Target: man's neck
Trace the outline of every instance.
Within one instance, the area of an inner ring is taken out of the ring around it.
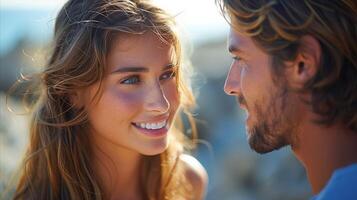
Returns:
[[[331,177],[334,171],[337,169],[351,164],[357,162],[357,139],[357,135],[350,130],[342,126],[337,125],[327,126],[319,125],[313,122],[309,121],[299,127],[298,136],[298,145],[293,146],[293,150],[298,159],[302,162],[306,169],[309,181],[312,186],[313,192],[315,194],[319,193],[325,186]]]

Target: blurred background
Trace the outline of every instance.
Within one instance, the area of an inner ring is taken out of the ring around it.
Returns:
[[[206,142],[199,145],[194,154],[206,169],[209,175],[209,184],[206,199],[211,200],[221,199],[226,200],[273,200],[277,199],[292,200],[308,199],[312,194],[303,168],[293,155],[289,147],[264,155],[260,155],[250,150],[246,140],[244,121],[244,113],[237,105],[235,98],[225,95],[223,91],[224,80],[232,59],[227,52],[226,39],[229,26],[220,14],[218,9],[213,0],[153,0],[159,5],[175,15],[183,34],[185,50],[189,56],[195,70],[194,85],[198,106],[194,114],[199,120],[198,129],[200,138]],[[28,134],[28,116],[19,114],[24,111],[20,98],[10,97],[6,105],[5,98],[6,92],[19,76],[21,72],[26,72],[43,66],[48,56],[48,51],[53,32],[54,21],[57,13],[65,1],[61,0],[0,0],[0,193],[2,193],[10,178],[19,163],[27,144]],[[11,112],[7,109],[7,105],[15,111]]]

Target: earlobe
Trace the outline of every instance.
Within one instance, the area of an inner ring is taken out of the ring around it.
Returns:
[[[71,103],[73,108],[78,109],[79,109],[84,105],[81,105],[80,96],[78,91],[77,91],[75,92],[74,92],[70,94],[69,95],[70,103]]]
[[[289,74],[289,79],[291,82],[291,86],[296,89],[303,89],[308,81],[314,78],[319,68],[320,63],[321,51],[320,45],[318,41],[314,37],[307,35],[309,36],[303,36],[300,41],[300,46],[295,61],[293,61]]]

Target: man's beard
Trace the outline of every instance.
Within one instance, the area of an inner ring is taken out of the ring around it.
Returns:
[[[252,125],[254,126],[248,130],[248,139],[250,147],[255,151],[262,154],[267,153],[285,146],[290,145],[294,145],[296,142],[296,133],[297,119],[293,120],[293,115],[296,114],[296,108],[292,105],[287,106],[286,104],[287,102],[292,103],[288,92],[286,86],[281,86],[276,93],[271,95],[267,100],[267,104],[260,104],[262,105],[266,105],[265,109],[261,106],[257,104],[251,109],[255,109],[256,119],[256,124]]]

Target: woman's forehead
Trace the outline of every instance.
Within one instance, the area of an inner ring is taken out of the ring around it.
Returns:
[[[122,37],[118,37],[114,42],[113,40],[112,48],[109,53],[107,58],[109,67],[111,71],[115,70],[119,67],[123,66],[128,67],[133,66],[137,67],[160,66],[165,66],[171,63],[176,63],[177,56],[173,45],[165,43],[157,36],[151,33],[147,33],[140,35],[125,35]]]

